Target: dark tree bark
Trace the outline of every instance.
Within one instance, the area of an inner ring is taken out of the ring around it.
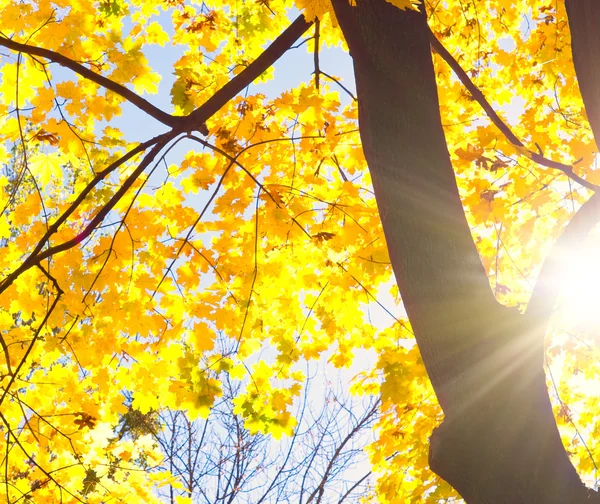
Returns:
[[[555,287],[547,279],[560,265],[555,255],[546,262],[526,315],[500,305],[494,298],[471,235],[461,203],[440,120],[438,100],[425,13],[399,10],[384,0],[357,0],[357,7],[350,7],[347,0],[332,0],[353,58],[359,104],[360,132],[397,282],[430,378],[446,417],[442,425],[435,430],[430,441],[430,468],[452,485],[468,503],[533,503],[554,504],[600,502],[599,495],[583,486],[563,447],[552,411],[543,369],[546,323],[555,298]],[[583,239],[598,217],[600,201],[596,196],[566,230],[560,241],[564,244]]]
[[[579,84],[589,121],[596,139],[600,138],[600,9],[600,2],[593,0],[565,0],[572,40],[573,60]]]

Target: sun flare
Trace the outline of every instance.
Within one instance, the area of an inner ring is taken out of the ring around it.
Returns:
[[[566,330],[573,331],[595,337],[600,341],[600,232],[596,231],[586,242],[581,250],[577,252],[575,257],[569,259],[569,263],[565,264],[561,292],[557,308],[557,314]]]

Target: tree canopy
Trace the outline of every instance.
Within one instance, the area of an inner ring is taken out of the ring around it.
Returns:
[[[600,62],[600,8],[587,0],[449,0],[445,2],[404,0],[255,0],[0,0],[0,205],[0,502],[164,502],[193,502],[174,464],[164,464],[180,444],[164,434],[185,428],[191,440],[192,423],[219,416],[226,428],[245,432],[231,445],[241,458],[253,439],[295,439],[300,430],[299,403],[306,403],[311,362],[360,370],[348,390],[368,402],[367,411],[344,417],[352,433],[371,428],[374,438],[366,448],[375,479],[356,502],[541,502],[596,502],[600,443],[597,265],[600,173],[593,131],[600,135]],[[312,70],[283,92],[265,93],[263,84],[276,81],[286,69],[276,61],[302,59],[309,52]],[[335,47],[351,52],[357,87],[326,66],[322,57]],[[324,483],[306,496],[321,503]],[[160,56],[176,54],[166,74]],[[320,433],[336,423],[315,423]],[[169,87],[160,87],[161,78],[172,77]]]

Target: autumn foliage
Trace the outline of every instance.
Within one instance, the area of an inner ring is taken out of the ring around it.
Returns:
[[[190,421],[209,417],[228,383],[235,412],[251,435],[292,436],[296,427],[295,406],[306,384],[308,363],[325,360],[339,369],[375,356],[350,385],[353,394],[382,398],[373,441],[366,449],[376,478],[364,502],[450,502],[457,494],[428,467],[429,435],[442,418],[396,287],[358,130],[358,108],[353,86],[319,63],[319,55],[335,46],[347,49],[329,0],[192,1],[182,0],[0,0],[0,163],[0,439],[0,502],[160,502],[159,489],[179,480],[161,465],[166,455],[151,430],[120,436],[125,420],[167,410],[180,412]],[[564,2],[544,0],[426,2],[444,131],[469,226],[496,298],[507,306],[525,309],[543,259],[565,225],[600,182],[594,143],[574,73]],[[600,371],[593,335],[596,322],[560,310],[547,341],[548,382],[564,444],[585,483],[594,486],[600,439],[598,396],[592,392]],[[262,93],[260,83],[277,82],[281,69],[273,64],[287,51],[286,58],[308,51],[315,63],[314,72],[281,93]],[[176,50],[171,88],[160,87],[160,50]],[[424,9],[418,2],[396,0],[398,8]],[[132,128],[127,115],[145,118]]]

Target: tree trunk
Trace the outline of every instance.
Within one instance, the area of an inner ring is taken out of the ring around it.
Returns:
[[[600,138],[600,88],[598,84],[600,79],[600,2],[593,0],[565,0],[572,41],[573,60],[579,84],[589,121],[596,139]]]
[[[347,0],[332,0],[353,58],[359,104],[360,132],[375,191],[393,268],[427,371],[445,415],[444,423],[434,431],[430,443],[430,467],[452,485],[468,503],[533,503],[554,504],[600,502],[598,495],[584,486],[570,462],[562,444],[552,412],[543,368],[546,321],[542,309],[523,315],[496,302],[470,233],[461,203],[440,120],[438,99],[425,13],[399,10],[385,0],[357,0],[357,7],[350,7]]]

